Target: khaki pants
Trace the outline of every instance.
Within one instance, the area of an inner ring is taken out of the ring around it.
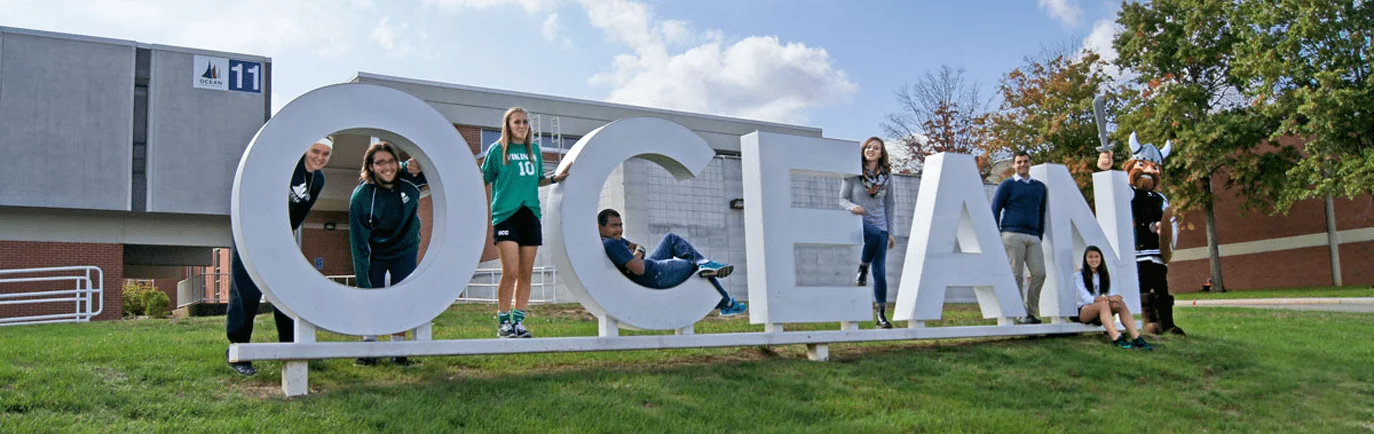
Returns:
[[[1039,299],[1046,276],[1044,257],[1041,248],[1041,241],[1038,237],[1027,234],[1012,232],[1002,232],[1001,236],[1007,253],[1018,288],[1022,293],[1027,315],[1039,316]],[[1023,270],[1028,267],[1031,278],[1027,289]]]

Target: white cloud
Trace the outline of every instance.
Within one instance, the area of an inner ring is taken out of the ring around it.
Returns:
[[[415,57],[413,56],[432,57],[432,53],[423,47],[428,38],[427,32],[421,31],[411,31],[410,25],[404,22],[392,24],[390,16],[384,16],[370,34],[370,41],[384,50],[392,57],[398,58]]]
[[[625,44],[635,52],[615,57],[611,71],[595,75],[588,80],[592,84],[612,87],[608,101],[792,123],[805,122],[811,108],[849,102],[858,89],[844,72],[835,68],[826,50],[799,43],[781,43],[776,36],[751,36],[727,45],[719,31],[708,31],[695,36],[686,22],[674,20],[656,20],[644,4],[626,0],[585,0],[584,5],[593,26],[603,29],[611,40]],[[700,39],[706,42],[678,53],[671,53],[666,45]]]
[[[658,28],[660,32],[664,37],[666,42],[673,43],[680,43],[688,41],[692,36],[690,27],[687,22],[679,20],[665,20],[659,23]]]
[[[783,43],[775,36],[751,36],[728,44],[720,30],[695,31],[687,21],[656,18],[648,5],[638,0],[576,0],[584,8],[590,24],[605,33],[607,40],[627,46],[632,51],[614,57],[610,70],[590,77],[589,84],[611,88],[607,100],[623,103],[785,122],[804,122],[812,108],[850,102],[857,89],[844,72],[835,68],[826,50],[795,42]],[[421,0],[424,5],[433,7],[479,9],[519,6],[532,15],[548,13],[543,19],[542,34],[546,40],[572,44],[564,33],[562,17],[553,11],[570,0]],[[382,32],[373,38],[385,40],[389,35]]]
[[[663,38],[657,33],[652,30],[651,22],[652,18],[647,6],[641,3],[627,0],[583,0],[582,3],[586,10],[592,25],[605,31],[611,40],[623,43],[637,49],[649,46],[662,46]]]
[[[389,23],[390,17],[383,17],[375,28],[371,34],[371,40],[376,43],[384,49],[391,50],[396,48],[396,35]]]
[[[1115,38],[1124,28],[1111,19],[1104,19],[1096,22],[1088,36],[1083,39],[1082,53],[1091,52],[1098,54],[1107,64],[1103,70],[1113,80],[1113,85],[1126,83],[1134,78],[1135,74],[1126,72],[1112,63],[1119,57],[1112,44]]]
[[[1112,62],[1117,58],[1117,54],[1112,45],[1114,38],[1124,29],[1113,20],[1108,19],[1104,19],[1096,22],[1088,36],[1083,41],[1083,50],[1097,53],[1105,61]]]
[[[555,41],[562,31],[558,13],[552,13],[544,20],[542,34],[545,39],[549,41]]]
[[[522,7],[526,12],[530,14],[553,9],[561,0],[422,0],[422,4],[426,6],[435,6],[459,9],[459,8],[482,9],[515,5]]]
[[[179,1],[91,0],[55,0],[50,2],[7,5],[5,16],[23,19],[22,27],[71,33],[93,35],[225,51],[270,55],[292,48],[308,47],[321,56],[334,56],[350,52],[361,37],[338,30],[363,26],[375,16],[368,0],[338,0],[305,2],[265,0],[245,0],[223,3]],[[9,21],[0,16],[0,25]]]
[[[1076,0],[1039,0],[1039,7],[1047,10],[1050,16],[1058,20],[1066,26],[1076,26],[1082,16],[1082,10]]]

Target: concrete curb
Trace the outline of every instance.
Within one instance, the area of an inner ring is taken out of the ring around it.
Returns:
[[[1267,305],[1321,305],[1344,304],[1374,304],[1374,298],[1336,298],[1267,298],[1245,299],[1203,300],[1177,300],[1174,306],[1244,306]]]

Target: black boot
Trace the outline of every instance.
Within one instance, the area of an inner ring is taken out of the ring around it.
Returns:
[[[856,286],[862,287],[867,285],[867,278],[869,267],[868,263],[859,265],[857,276],[855,282]]]
[[[886,316],[885,309],[885,303],[878,303],[876,308],[877,318],[878,318],[875,324],[875,328],[885,329],[889,329],[893,328],[892,324],[889,321]]]
[[[1163,333],[1170,333],[1186,337],[1186,333],[1174,323],[1173,313],[1174,301],[1173,295],[1160,295],[1155,297],[1155,309],[1160,321],[1160,327]]]

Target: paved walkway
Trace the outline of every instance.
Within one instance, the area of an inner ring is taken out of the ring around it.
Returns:
[[[1197,300],[1179,300],[1175,302],[1175,307],[1237,307],[1283,309],[1295,310],[1370,313],[1374,313],[1374,298],[1264,298],[1260,299],[1229,299]]]

